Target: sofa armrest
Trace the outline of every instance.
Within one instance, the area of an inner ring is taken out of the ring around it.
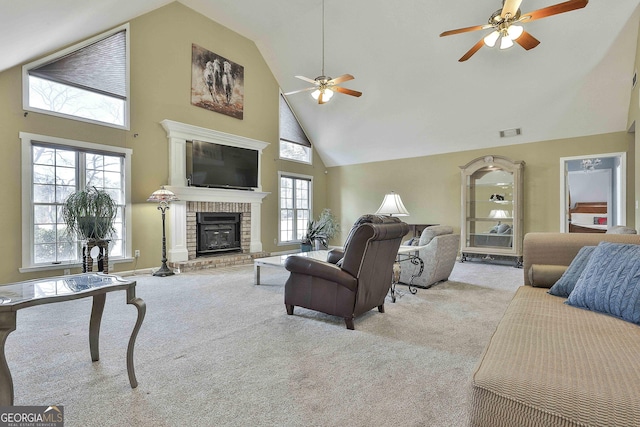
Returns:
[[[311,258],[298,256],[288,256],[284,265],[287,270],[293,273],[317,277],[334,282],[354,292],[357,290],[357,279],[339,267],[333,264]]]

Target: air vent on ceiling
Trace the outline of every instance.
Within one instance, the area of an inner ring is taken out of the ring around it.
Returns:
[[[510,137],[521,135],[521,128],[512,128],[514,129],[510,129],[502,130],[500,132],[500,136],[501,138]]]

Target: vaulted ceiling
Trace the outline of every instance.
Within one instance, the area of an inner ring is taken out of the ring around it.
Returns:
[[[405,0],[393,2],[382,0],[325,0],[325,71],[329,76],[351,73],[356,79],[342,85],[365,93],[359,98],[337,94],[328,104],[317,105],[306,92],[287,97],[326,165],[333,166],[606,133],[626,130],[640,15],[639,0],[591,0],[586,8],[526,23],[524,28],[542,42],[529,52],[517,45],[504,51],[484,47],[464,64],[457,60],[490,30],[439,38],[444,30],[483,24],[502,5],[500,0]],[[294,75],[314,78],[322,73],[322,0],[180,0],[182,3],[254,41],[285,93],[308,86]],[[0,18],[0,71],[99,32],[170,2],[165,0],[41,0],[19,1],[2,0]],[[549,6],[562,0],[523,0],[521,8],[524,13]],[[500,130],[522,128],[519,137],[499,138]]]

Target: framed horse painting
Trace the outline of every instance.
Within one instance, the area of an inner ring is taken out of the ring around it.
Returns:
[[[239,119],[243,120],[244,88],[244,67],[195,44],[192,44],[192,70],[191,103],[196,106],[230,116]]]

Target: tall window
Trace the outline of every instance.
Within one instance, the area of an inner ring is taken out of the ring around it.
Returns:
[[[127,182],[131,150],[74,141],[67,141],[38,135],[20,134],[23,141],[23,214],[23,270],[61,265],[76,264],[81,262],[81,244],[74,235],[68,233],[62,214],[62,206],[67,196],[78,190],[93,187],[108,192],[119,206],[115,224],[116,234],[110,238],[109,251],[110,259],[116,260],[124,258],[128,252],[127,224],[130,217],[128,206],[128,187]]]
[[[24,66],[23,71],[23,108],[27,110],[128,129],[128,94],[129,90],[128,75],[128,24]]]
[[[311,217],[312,183],[312,177],[292,174],[279,173],[280,187],[279,191],[280,195],[280,213],[279,234],[281,243],[293,243],[301,241],[304,236],[309,221]]]
[[[297,161],[310,164],[312,163],[312,146],[306,134],[300,125],[296,117],[285,98],[281,93],[280,98],[280,158],[284,159]]]

